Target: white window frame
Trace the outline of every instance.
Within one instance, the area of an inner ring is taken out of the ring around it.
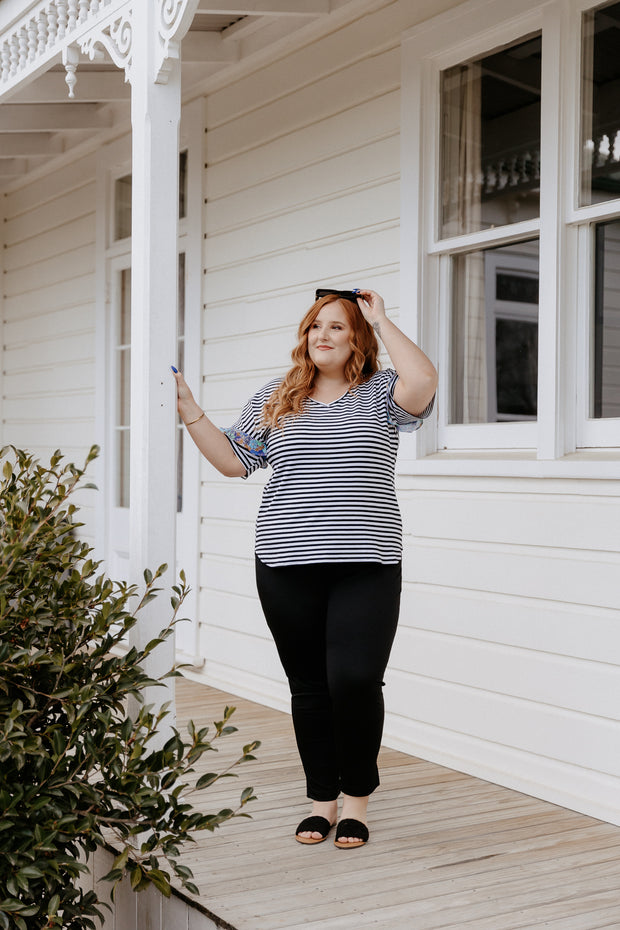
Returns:
[[[516,277],[533,279],[539,282],[538,263],[533,257],[517,256],[506,254],[500,256],[497,252],[490,251],[485,261],[485,303],[490,311],[487,316],[487,371],[491,374],[495,374],[496,364],[496,325],[498,320],[507,320],[533,322],[538,323],[538,304],[515,301],[504,301],[495,297],[498,270],[508,270]],[[520,422],[524,419],[515,415],[503,414],[505,421],[492,419],[498,416],[496,378],[490,377],[488,387],[488,399],[487,406],[489,421],[493,423],[516,420]],[[536,421],[535,417],[530,416],[526,419]]]
[[[405,474],[425,473],[617,477],[619,456],[620,420],[588,420],[584,405],[589,395],[589,354],[593,282],[590,222],[620,215],[620,200],[578,208],[581,87],[580,69],[582,12],[602,5],[588,0],[521,1],[517,13],[513,0],[471,0],[406,32],[402,47],[402,122],[401,319],[406,330],[438,361],[440,380],[436,412],[424,429],[403,438],[398,470]],[[542,33],[541,168],[540,218],[445,239],[438,239],[440,73],[445,69],[522,40],[535,33]],[[539,384],[537,422],[466,424],[448,424],[450,284],[451,256],[456,253],[506,244],[540,236]]]
[[[96,481],[102,493],[97,496],[97,558],[111,561],[113,540],[118,537],[118,518],[123,519],[122,508],[111,508],[115,465],[111,452],[109,411],[116,400],[116,386],[112,380],[111,337],[111,302],[114,298],[114,274],[121,268],[131,265],[131,238],[114,241],[114,187],[116,179],[131,173],[131,137],[125,136],[100,149],[97,156],[97,258],[96,275],[97,309],[96,357],[97,381],[96,411],[97,435],[102,436],[102,452],[96,464]],[[204,159],[204,101],[200,97],[183,108],[180,131],[180,151],[188,149],[188,161],[186,216],[179,220],[177,252],[185,251],[185,374],[190,384],[200,385],[202,337],[202,279],[203,203],[202,178]],[[183,470],[183,512],[177,515],[177,567],[184,567],[191,590],[183,605],[182,616],[191,618],[191,622],[178,623],[175,633],[178,660],[196,665],[201,663],[198,653],[200,544],[200,456],[186,436]],[[174,349],[169,364],[175,364]],[[175,583],[170,572],[169,584]]]

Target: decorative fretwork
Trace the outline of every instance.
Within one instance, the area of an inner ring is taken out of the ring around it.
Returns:
[[[0,37],[0,95],[47,68],[53,60],[61,56],[67,70],[67,81],[71,97],[77,80],[75,50],[79,49],[92,59],[100,57],[105,51],[119,68],[123,68],[129,79],[132,62],[132,0],[41,0],[32,5],[27,13]],[[172,60],[179,59],[181,41],[191,24],[199,0],[146,0],[155,4],[155,26],[153,40],[155,44],[155,72],[152,79],[161,83],[166,83]]]
[[[180,57],[180,44],[181,40],[189,28],[199,4],[199,0],[157,0],[158,21],[157,25],[158,35],[158,44],[155,80],[159,83],[167,83],[168,75],[172,61]]]
[[[132,56],[132,24],[131,11],[127,9],[109,22],[103,24],[102,28],[91,31],[80,43],[80,47],[83,53],[88,55],[91,60],[96,59],[104,48],[116,66],[125,70],[127,80],[130,76],[130,72]]]
[[[0,92],[5,92],[31,75],[43,70],[57,56],[62,55],[66,58],[66,50],[71,46],[81,46],[93,29],[105,30],[107,21],[121,17],[124,11],[129,11],[129,0],[42,0],[32,6],[27,13],[0,37]],[[68,71],[70,91],[75,83],[74,57],[68,55],[73,71]]]

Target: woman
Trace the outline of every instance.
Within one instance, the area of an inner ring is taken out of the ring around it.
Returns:
[[[265,488],[256,529],[256,574],[259,597],[290,685],[294,727],[313,811],[298,827],[294,838],[307,845],[322,842],[336,822],[339,795],[344,797],[335,845],[350,850],[368,841],[367,812],[369,797],[379,783],[377,764],[384,718],[382,681],[397,626],[401,585],[402,526],[395,494],[394,475],[399,430],[416,430],[432,409],[438,374],[427,356],[387,318],[382,298],[374,291],[361,289],[353,292],[330,292],[316,300],[301,322],[291,368],[284,379],[274,379],[249,400],[234,427],[220,431],[200,410],[181,374],[176,372],[179,413],[201,453],[224,475],[246,477],[257,468],[272,465],[273,473]],[[381,337],[395,370],[379,371],[377,334]]]

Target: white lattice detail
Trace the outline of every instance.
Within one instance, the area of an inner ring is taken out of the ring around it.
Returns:
[[[119,68],[123,68],[129,79],[132,60],[132,27],[131,0],[40,0],[30,6],[30,10],[9,29],[0,36],[0,93],[18,84],[30,74],[39,70],[71,46],[77,47],[92,59],[97,58],[105,51]],[[155,4],[155,81],[166,84],[172,61],[180,58],[180,43],[190,26],[200,0],[139,0]],[[75,70],[72,65],[68,82],[71,93],[75,84]]]
[[[180,57],[180,43],[190,26],[199,4],[199,0],[157,0],[157,6],[158,20],[157,24],[158,36],[158,50],[155,79],[157,83],[167,83],[171,62]]]
[[[41,0],[32,4],[25,14],[0,36],[0,92],[17,84],[31,73],[38,70],[66,49],[69,45],[83,42],[91,30],[104,29],[104,22],[109,25],[110,19],[117,19],[129,6],[129,0]],[[129,20],[129,12],[123,14],[124,21]],[[121,47],[125,40],[123,35],[120,42]]]
[[[133,32],[132,19],[130,10],[126,10],[122,14],[106,24],[101,29],[89,33],[80,43],[80,47],[83,53],[87,54],[91,60],[97,58],[100,50],[104,49],[119,68],[124,68],[127,80],[130,73],[132,54],[132,40]]]

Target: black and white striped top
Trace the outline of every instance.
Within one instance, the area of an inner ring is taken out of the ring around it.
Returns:
[[[282,428],[268,428],[260,424],[263,406],[281,380],[273,379],[249,400],[235,424],[224,431],[246,470],[246,477],[258,468],[270,465],[274,471],[264,489],[256,527],[256,555],[270,567],[323,562],[363,561],[390,564],[400,562],[402,550],[402,524],[395,491],[395,465],[400,430],[414,431],[432,411],[433,401],[420,417],[407,413],[394,402],[393,393],[398,376],[394,370],[388,369],[376,373],[366,382],[327,405],[308,398],[301,416],[288,419]]]

